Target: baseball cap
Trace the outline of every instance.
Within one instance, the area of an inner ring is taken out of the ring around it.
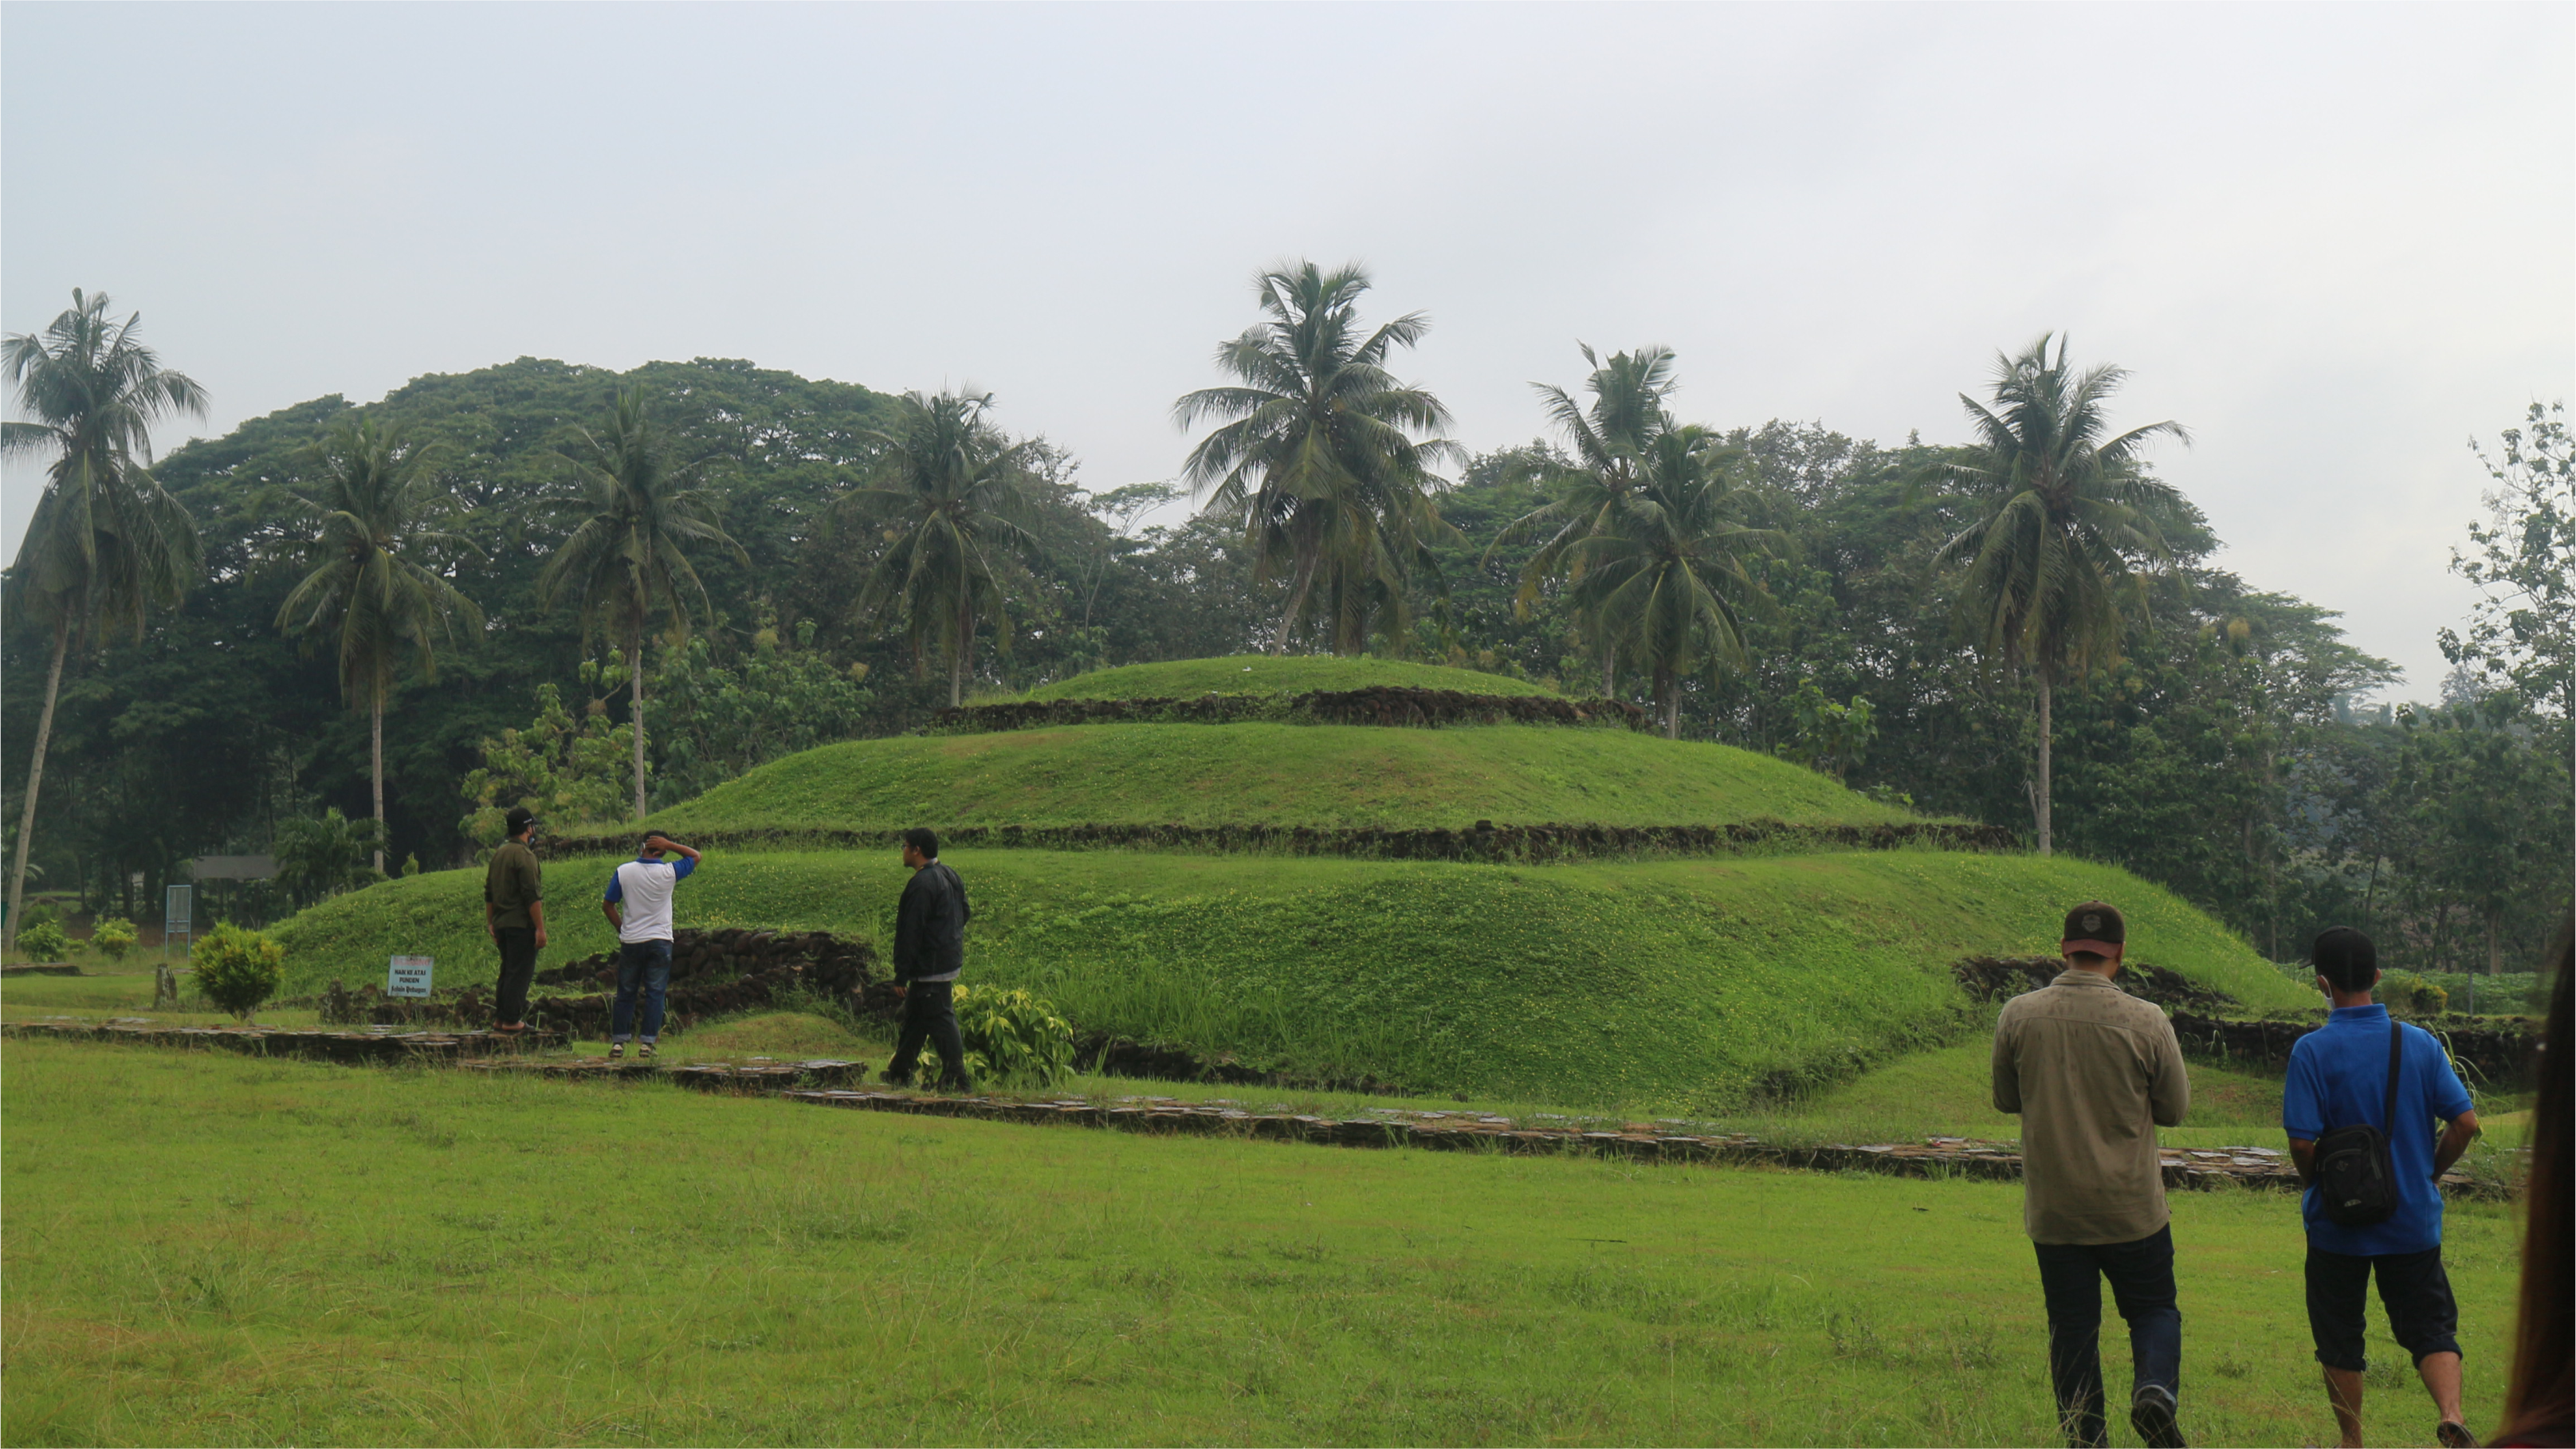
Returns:
[[[533,812],[524,807],[512,807],[505,816],[506,833],[512,837],[521,833],[534,823],[536,818]]]
[[[2125,922],[2120,912],[2108,903],[2096,900],[2078,905],[2067,913],[2061,945],[2062,952],[2089,952],[2108,957],[2125,943]]]

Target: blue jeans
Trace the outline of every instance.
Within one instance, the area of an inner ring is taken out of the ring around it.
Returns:
[[[649,1045],[657,1040],[664,1018],[666,992],[672,968],[672,942],[666,939],[622,944],[619,952],[617,989],[612,1010],[612,1042],[625,1043],[633,1033],[637,993],[640,984],[643,994],[643,1041]]]
[[[2125,1243],[2080,1245],[2035,1244],[2048,1315],[2051,1375],[2062,1426],[2071,1445],[2106,1444],[2103,1382],[2097,1346],[2101,1316],[2100,1279],[2109,1278],[2117,1311],[2127,1323],[2133,1362],[2133,1387],[2155,1383],[2178,1396],[2181,1329],[2173,1267],[2174,1249],[2169,1225],[2149,1237]]]

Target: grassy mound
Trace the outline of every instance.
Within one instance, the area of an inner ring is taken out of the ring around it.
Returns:
[[[1130,665],[1095,671],[1030,691],[1031,700],[1171,698],[1208,694],[1288,694],[1384,687],[1438,689],[1492,695],[1546,695],[1554,692],[1538,684],[1466,669],[1368,657],[1254,655]]]
[[[2114,868],[2075,861],[1908,850],[1796,857],[1529,867],[1167,854],[952,851],[974,897],[968,979],[1042,989],[1079,1025],[1239,1052],[1248,1059],[1521,1100],[1721,1111],[1768,1093],[1845,1079],[1873,1062],[1956,1035],[1978,1014],[1946,972],[1960,955],[2045,949],[2068,902],[2099,895],[2124,906],[2136,956],[2232,993],[2254,1010],[2296,1010],[2312,1003],[2246,945],[2176,898]],[[436,954],[442,982],[482,978],[494,965],[480,924],[480,872],[451,871],[392,881],[318,905],[282,927],[292,990],[312,989],[334,974],[375,981],[393,952]],[[904,873],[892,853],[716,853],[681,892],[680,923],[830,930],[885,940]],[[608,931],[592,904],[612,863],[600,858],[548,866],[555,935],[546,964],[607,947]]]
[[[910,825],[1247,824],[1401,828],[1466,827],[1483,818],[1506,824],[1579,822],[1609,825],[1715,824],[1770,819],[1796,825],[1871,825],[1911,819],[1798,766],[1728,746],[1662,740],[1621,731],[1502,726],[1450,731],[1245,723],[1222,726],[1151,724],[1079,726],[963,736],[889,738],[825,746],[772,763],[653,817],[652,823],[684,839],[691,830],[896,830]]]

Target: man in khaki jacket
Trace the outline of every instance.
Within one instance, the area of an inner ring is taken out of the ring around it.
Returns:
[[[2050,1329],[2050,1367],[2061,1424],[2072,1446],[2107,1443],[2099,1344],[2101,1277],[2109,1278],[2118,1311],[2128,1325],[2133,1363],[2132,1425],[2149,1446],[2182,1446],[2177,1423],[2181,1321],[2176,1302],[2172,1240],[2154,1127],[2180,1125],[2189,1105],[2189,1085],[2176,1038],[2164,1012],[2113,985],[2125,951],[2125,922],[2115,907],[2093,900],[2068,912],[2060,948],[2068,968],[2047,987],[2012,999],[2001,1012],[1992,1049],[1993,1094],[1998,1110],[2021,1115],[2026,1228],[2036,1248]]]

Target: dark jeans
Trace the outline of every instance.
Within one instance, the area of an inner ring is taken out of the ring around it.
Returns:
[[[2306,1301],[2318,1362],[2328,1368],[2356,1372],[2367,1370],[2364,1350],[2368,1284],[2375,1268],[2392,1335],[2418,1365],[2430,1353],[2461,1353],[2456,1336],[2457,1308],[2438,1247],[2413,1253],[2370,1256],[2343,1255],[2309,1246],[2305,1266]]]
[[[501,927],[495,932],[501,962],[496,992],[495,1018],[496,1024],[515,1025],[523,1022],[527,1008],[528,994],[536,967],[538,952],[533,927]]]
[[[940,1085],[958,1090],[971,1090],[972,1084],[965,1071],[963,1041],[953,1010],[953,982],[909,982],[902,1003],[896,1052],[886,1071],[890,1081],[909,1084],[914,1074],[925,1039],[935,1047],[943,1066]]]
[[[649,1044],[656,1041],[664,1021],[665,998],[672,965],[672,942],[666,939],[622,944],[619,953],[617,990],[612,1009],[612,1042],[625,1042],[633,1032],[638,988],[642,987],[643,1001],[642,1041]]]
[[[2169,1225],[2149,1237],[2125,1243],[2088,1245],[2035,1244],[2049,1321],[2051,1375],[2062,1426],[2071,1445],[2096,1446],[2107,1443],[2098,1341],[2101,1317],[2100,1279],[2109,1278],[2117,1310],[2128,1326],[2135,1385],[2157,1384],[2179,1396],[2181,1326],[2173,1268],[2174,1251]]]

